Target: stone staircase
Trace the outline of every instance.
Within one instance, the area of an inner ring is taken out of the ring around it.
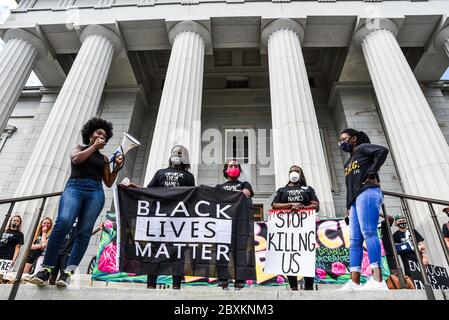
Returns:
[[[319,285],[317,291],[291,291],[286,286],[274,287],[249,287],[239,291],[230,290],[225,291],[218,287],[194,286],[183,286],[182,290],[163,289],[149,290],[144,283],[123,283],[113,282],[91,281],[90,275],[75,275],[71,285],[67,288],[60,288],[49,286],[41,288],[27,283],[21,284],[16,299],[21,300],[224,300],[228,301],[245,300],[370,300],[428,300],[424,290],[400,290],[378,291],[355,291],[347,292],[335,291],[340,286],[326,285]],[[0,289],[0,300],[7,300],[12,284],[1,284]],[[435,290],[436,300],[449,300],[449,291]]]

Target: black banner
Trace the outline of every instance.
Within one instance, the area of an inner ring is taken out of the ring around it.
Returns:
[[[426,266],[426,273],[429,283],[433,289],[448,290],[449,288],[449,275],[447,269],[443,267],[439,266],[431,265]],[[410,274],[413,280],[414,284],[417,289],[424,289],[424,285],[422,279],[421,270],[418,263],[414,261],[409,260]]]
[[[245,280],[255,280],[254,227],[252,201],[241,192],[224,191],[207,186],[193,187],[151,188],[127,189],[118,186],[119,218],[119,267],[120,271],[142,275],[182,275]]]

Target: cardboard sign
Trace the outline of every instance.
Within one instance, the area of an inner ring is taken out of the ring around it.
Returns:
[[[5,274],[9,272],[13,267],[12,260],[8,260],[0,259],[0,274]]]
[[[270,274],[297,275],[311,277],[315,277],[315,258],[316,236],[316,215],[315,210],[305,209],[298,211],[271,210],[267,224],[268,231],[267,240],[268,244],[266,252],[266,259],[264,272]]]

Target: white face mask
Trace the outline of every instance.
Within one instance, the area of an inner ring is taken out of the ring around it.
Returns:
[[[289,174],[289,178],[290,182],[295,183],[297,183],[299,181],[300,177],[299,173],[294,171],[293,171]]]
[[[171,162],[175,165],[179,165],[183,162],[182,161],[181,157],[177,156],[173,156],[172,158],[171,156]]]

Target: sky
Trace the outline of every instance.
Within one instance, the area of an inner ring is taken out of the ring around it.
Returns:
[[[0,0],[0,24],[4,22],[5,21],[9,14],[9,10],[16,7],[17,3],[13,0]],[[41,85],[41,84],[39,80],[33,72],[30,76],[30,77],[26,85],[27,86],[37,86]],[[449,68],[448,68],[442,77],[442,80],[449,80]],[[0,38],[0,50],[4,47],[4,43]]]

